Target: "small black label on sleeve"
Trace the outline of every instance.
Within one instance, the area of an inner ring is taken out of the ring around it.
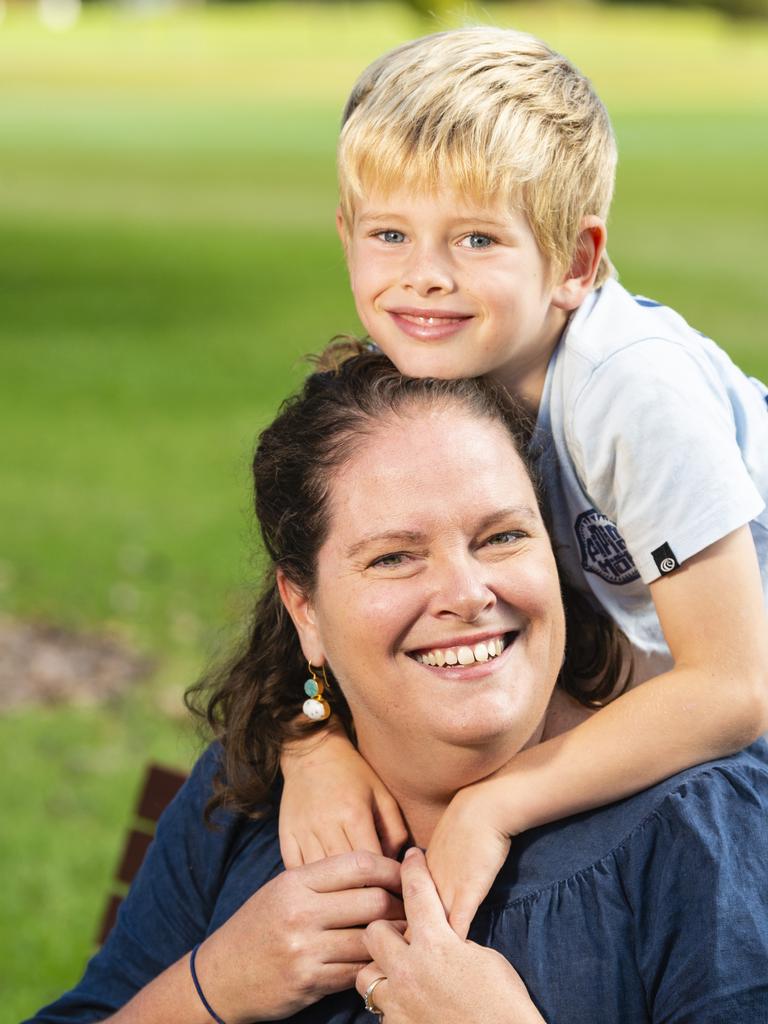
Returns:
[[[668,543],[665,543],[660,546],[651,552],[652,556],[661,575],[667,574],[678,568],[680,564]]]

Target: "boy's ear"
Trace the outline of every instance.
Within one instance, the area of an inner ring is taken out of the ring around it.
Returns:
[[[326,659],[324,648],[316,623],[314,610],[308,596],[286,577],[282,570],[278,569],[276,575],[276,580],[279,594],[285,608],[292,620],[297,631],[304,656],[308,661],[317,666],[325,663]]]
[[[556,307],[568,311],[578,308],[592,289],[606,245],[607,233],[604,221],[597,216],[589,215],[582,220],[574,258],[565,275],[554,288],[552,301]]]
[[[343,216],[342,211],[340,206],[338,206],[336,212],[336,228],[345,253],[346,255],[348,244],[348,237],[346,223]]]

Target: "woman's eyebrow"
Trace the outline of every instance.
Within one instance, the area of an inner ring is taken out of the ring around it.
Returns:
[[[525,504],[520,504],[493,511],[481,519],[478,524],[478,532],[482,532],[496,524],[507,523],[511,520],[517,523],[524,524],[541,523],[541,518],[539,510]]]
[[[390,543],[398,543],[423,544],[426,538],[425,534],[419,531],[397,530],[390,530],[367,535],[353,544],[347,550],[346,555],[349,559],[354,557],[367,547],[385,542]]]

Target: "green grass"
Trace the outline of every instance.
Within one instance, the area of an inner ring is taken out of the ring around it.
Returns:
[[[381,50],[425,29],[406,10],[390,5],[260,5],[141,18],[94,8],[73,32],[57,36],[39,29],[27,8],[12,7],[0,29],[0,437],[0,611],[88,628],[107,625],[159,660],[156,674],[119,701],[104,707],[20,710],[0,720],[0,794],[6,822],[0,834],[0,870],[5,881],[0,936],[1,1021],[14,1021],[76,980],[87,955],[141,767],[149,756],[187,766],[198,748],[177,709],[182,691],[234,629],[252,592],[258,568],[249,514],[248,459],[255,435],[302,374],[300,358],[335,333],[357,328],[333,225],[335,131],[344,95],[359,69]],[[768,378],[764,325],[764,250],[768,212],[764,184],[768,170],[768,30],[731,25],[712,14],[543,4],[493,5],[495,20],[536,31],[569,54],[591,75],[613,112],[622,156],[609,248],[627,286],[676,305],[697,327],[719,339],[750,372]]]

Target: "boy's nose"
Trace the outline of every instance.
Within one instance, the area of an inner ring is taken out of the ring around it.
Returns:
[[[402,283],[404,287],[411,289],[423,298],[435,294],[443,294],[451,292],[456,287],[448,258],[431,247],[415,247],[410,256],[404,269]]]

